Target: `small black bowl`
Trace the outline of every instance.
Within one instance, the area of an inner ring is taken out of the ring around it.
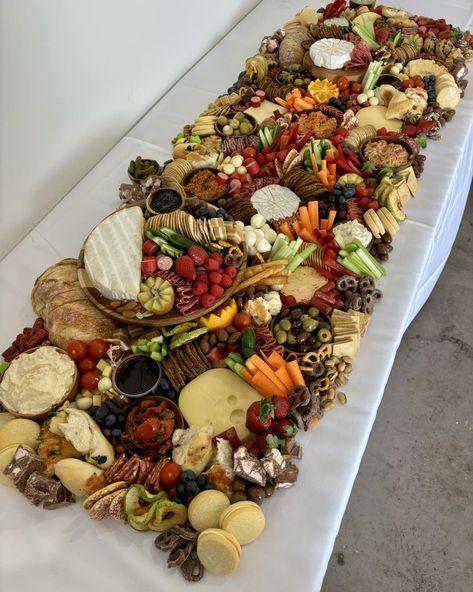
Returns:
[[[392,86],[398,90],[402,89],[401,88],[402,81],[397,76],[390,74],[382,74],[379,78],[376,84],[376,87],[378,87],[385,84],[387,85],[391,85]]]
[[[157,394],[159,389],[159,385],[162,375],[162,369],[160,364],[149,356],[145,354],[133,354],[123,359],[115,368],[112,374],[112,380],[113,388],[121,395],[129,399],[136,399]],[[138,382],[144,373],[156,375],[152,380],[147,381],[150,385],[141,392],[136,388],[127,390],[123,383],[124,373],[133,371],[134,376],[129,378],[129,380],[135,378]]]

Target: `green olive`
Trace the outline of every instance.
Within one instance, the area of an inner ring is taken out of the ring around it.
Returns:
[[[295,345],[297,341],[296,338],[296,337],[293,333],[289,332],[287,335],[287,344],[290,345]]]
[[[302,314],[300,318],[301,321],[304,321],[310,318],[310,314],[309,316],[306,312],[305,314]]]
[[[316,307],[310,307],[308,311],[308,313],[312,318],[316,318],[320,313],[319,309]]]
[[[304,320],[302,326],[304,330],[310,333],[316,330],[319,324],[315,319],[307,318],[309,319]]]
[[[287,342],[287,333],[284,331],[279,331],[276,335],[276,339],[277,343],[281,345]]]
[[[280,323],[276,323],[278,324],[274,325],[273,329],[273,333],[275,334],[282,329],[280,325]]]
[[[281,319],[280,323],[279,324],[281,330],[286,331],[286,332],[291,330],[291,323],[286,317],[285,319]]]
[[[328,329],[324,328],[323,328],[318,331],[317,335],[317,339],[323,343],[327,343],[331,341],[332,337],[331,333]]]
[[[234,115],[234,119],[241,121],[245,120],[245,116],[244,113],[240,112],[238,112]]]
[[[302,79],[298,78],[297,77],[294,81],[294,85],[297,87],[302,87],[304,85],[304,81]]]
[[[240,121],[237,119],[235,118],[230,121],[230,124],[235,130],[239,128],[240,126]]]
[[[217,121],[218,125],[222,127],[228,124],[228,118],[223,115],[222,115],[218,117]]]

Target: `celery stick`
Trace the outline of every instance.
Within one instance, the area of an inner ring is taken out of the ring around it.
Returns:
[[[291,255],[289,257],[289,261],[293,260],[292,259],[297,253],[301,247],[304,241],[300,238],[298,238],[290,244],[289,247],[291,251]]]
[[[292,255],[292,251],[289,245],[283,245],[278,251],[273,254],[272,259],[274,261],[282,259],[290,259]]]
[[[307,247],[300,253],[294,256],[287,266],[286,265],[286,270],[291,272],[295,270],[300,264],[314,252],[317,247],[316,243]]]
[[[348,270],[359,275],[363,275],[362,274],[360,270],[356,265],[351,262],[348,257],[346,257],[342,259],[337,259],[338,262],[342,265]]]
[[[272,247],[271,254],[273,255],[279,250],[282,245],[288,245],[289,241],[288,237],[281,233],[279,234],[278,234],[276,239]]]

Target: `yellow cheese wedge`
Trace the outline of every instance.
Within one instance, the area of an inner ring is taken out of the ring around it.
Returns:
[[[182,389],[179,399],[179,407],[187,423],[192,426],[201,426],[213,424],[215,436],[233,426],[236,430],[241,440],[251,435],[245,425],[247,408],[254,402],[262,399],[259,393],[231,370],[216,368],[203,373],[188,384]]]
[[[377,129],[385,127],[389,131],[400,132],[403,123],[399,120],[388,120],[385,116],[387,108],[383,106],[378,105],[376,106],[371,106],[360,109],[356,115],[360,126],[368,125],[372,125]]]
[[[258,124],[260,124],[266,119],[273,116],[274,111],[277,109],[281,114],[285,113],[288,110],[277,104],[267,100],[266,100],[261,103],[259,107],[250,107],[243,112],[254,117]]]

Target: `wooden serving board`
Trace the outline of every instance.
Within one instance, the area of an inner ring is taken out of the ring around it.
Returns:
[[[111,301],[105,297],[94,287],[90,278],[85,268],[84,257],[84,249],[88,236],[83,244],[78,257],[78,275],[79,283],[86,295],[93,304],[106,315],[126,325],[136,325],[148,327],[164,327],[195,320],[224,305],[238,289],[239,285],[242,281],[244,272],[247,265],[247,253],[245,241],[239,246],[243,252],[243,262],[233,283],[220,298],[215,301],[213,305],[205,309],[201,308],[188,315],[181,315],[175,306],[168,314],[148,316],[142,319],[134,318],[126,318],[119,312],[110,306]]]
[[[322,67],[316,66],[313,62],[308,51],[304,54],[303,62],[303,66],[314,78],[323,79],[327,79],[332,82],[336,82],[340,77],[346,77],[351,82],[361,82],[366,72],[366,68],[357,70],[350,70],[338,69],[334,70]]]

